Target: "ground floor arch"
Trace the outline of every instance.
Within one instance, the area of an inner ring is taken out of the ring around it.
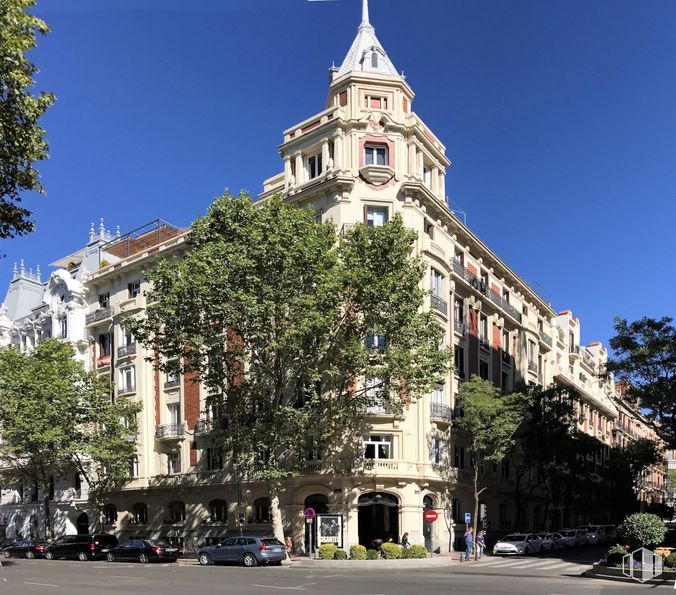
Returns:
[[[399,542],[399,499],[394,495],[382,492],[367,492],[358,497],[358,521],[359,543],[369,548],[373,547],[374,540],[390,541]]]
[[[76,530],[78,534],[85,534],[89,533],[89,518],[88,514],[83,512],[77,517],[76,522]]]

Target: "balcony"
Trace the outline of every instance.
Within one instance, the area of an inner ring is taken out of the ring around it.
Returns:
[[[157,426],[155,435],[158,440],[173,439],[179,439],[183,437],[185,430],[184,423],[177,423],[173,424],[168,424]]]
[[[529,361],[528,364],[528,370],[529,372],[537,374],[538,372],[538,366],[536,362]]]
[[[488,289],[488,298],[511,317],[521,323],[522,317],[518,310],[499,294],[492,289]]]
[[[448,305],[446,301],[442,298],[434,294],[431,294],[431,307],[439,312],[445,316],[447,316],[448,310]]]
[[[467,332],[467,327],[465,323],[461,321],[454,321],[454,332],[461,336],[462,337],[466,336]]]
[[[440,419],[448,421],[451,421],[453,417],[453,409],[450,407],[441,403],[437,403],[433,402],[430,406],[430,417],[436,419]]]
[[[569,348],[569,356],[572,358],[579,358],[580,354],[580,346],[578,345],[570,345]]]
[[[111,365],[111,356],[109,355],[104,355],[99,357],[98,357],[96,361],[96,367],[99,368],[107,367]]]
[[[120,396],[136,393],[136,389],[135,385],[129,385],[127,386],[118,388],[117,391],[117,395]]]
[[[225,419],[213,418],[200,418],[197,422],[194,429],[194,434],[205,434],[222,429],[227,427],[227,423]]]
[[[597,368],[596,362],[592,355],[585,349],[581,351],[582,357],[582,363],[586,365],[592,372]]]
[[[166,381],[165,381],[164,385],[164,389],[168,389],[175,388],[180,386],[180,378],[173,378]]]
[[[94,312],[86,315],[86,325],[90,325],[94,324],[111,317],[111,310],[110,306],[104,308],[100,308]]]
[[[554,348],[553,347],[553,342],[552,338],[548,335],[541,329],[539,329],[539,337],[541,342],[550,349]]]
[[[487,337],[480,337],[479,340],[480,347],[485,350],[488,351],[490,350],[490,345],[489,341]]]
[[[120,346],[117,350],[117,354],[118,358],[121,358],[136,354],[136,343],[132,343]]]

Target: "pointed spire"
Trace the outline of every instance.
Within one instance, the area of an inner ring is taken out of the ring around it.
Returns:
[[[25,272],[25,269],[24,258],[20,259],[20,272],[21,276],[23,276]]]
[[[118,225],[117,224],[116,229],[115,237],[118,238],[121,236],[120,226]]]
[[[104,219],[100,217],[99,230],[99,238],[101,239],[105,239],[105,230]]]
[[[41,271],[40,266],[38,263],[36,270],[36,280],[39,282],[41,282]]]
[[[362,27],[371,26],[371,25],[369,21],[369,13],[368,0],[362,0],[362,20],[360,25],[360,29]]]

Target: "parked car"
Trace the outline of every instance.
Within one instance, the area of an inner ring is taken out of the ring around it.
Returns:
[[[593,525],[588,527],[586,533],[586,543],[592,545],[596,545],[603,544],[607,542],[607,535],[604,526],[600,525]]]
[[[542,551],[549,551],[558,550],[564,547],[564,541],[562,536],[558,533],[541,533],[536,535],[541,539],[542,543]]]
[[[253,567],[259,564],[281,564],[286,557],[286,548],[283,543],[273,537],[231,537],[218,544],[199,548],[197,554],[197,558],[200,564],[207,565],[217,562],[237,562],[249,567]]]
[[[567,547],[573,547],[581,545],[586,543],[586,538],[585,533],[580,531],[577,529],[564,529],[559,531],[564,541],[564,545]]]
[[[61,558],[75,558],[83,561],[97,559],[105,559],[109,550],[117,546],[118,542],[117,538],[113,535],[107,534],[81,534],[79,535],[63,536],[45,547],[44,552],[44,557],[50,560]]]
[[[156,543],[145,540],[129,540],[111,549],[107,554],[106,558],[109,562],[122,561],[138,561],[145,564],[152,561],[175,562],[179,554],[178,547],[163,543]]]
[[[43,556],[44,550],[48,542],[36,540],[19,540],[3,548],[3,554],[5,558],[18,557],[31,559]]]
[[[493,548],[494,555],[526,555],[540,552],[542,548],[542,540],[534,534],[518,533],[520,534],[509,534],[498,541]]]

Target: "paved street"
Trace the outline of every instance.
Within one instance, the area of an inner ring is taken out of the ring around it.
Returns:
[[[467,564],[451,564],[447,567],[409,570],[378,567],[362,567],[357,571],[347,565],[344,569],[313,569],[298,567],[276,567],[247,569],[236,566],[193,566],[124,564],[120,563],[30,560],[11,560],[3,562],[1,593],[24,594],[64,593],[78,595],[122,593],[136,595],[200,593],[236,593],[246,595],[280,592],[301,592],[343,595],[394,595],[464,593],[579,595],[630,594],[647,591],[656,587],[602,581],[580,577],[578,573],[589,567],[589,560],[598,558],[598,550],[582,550],[561,555],[527,558],[491,558]]]

